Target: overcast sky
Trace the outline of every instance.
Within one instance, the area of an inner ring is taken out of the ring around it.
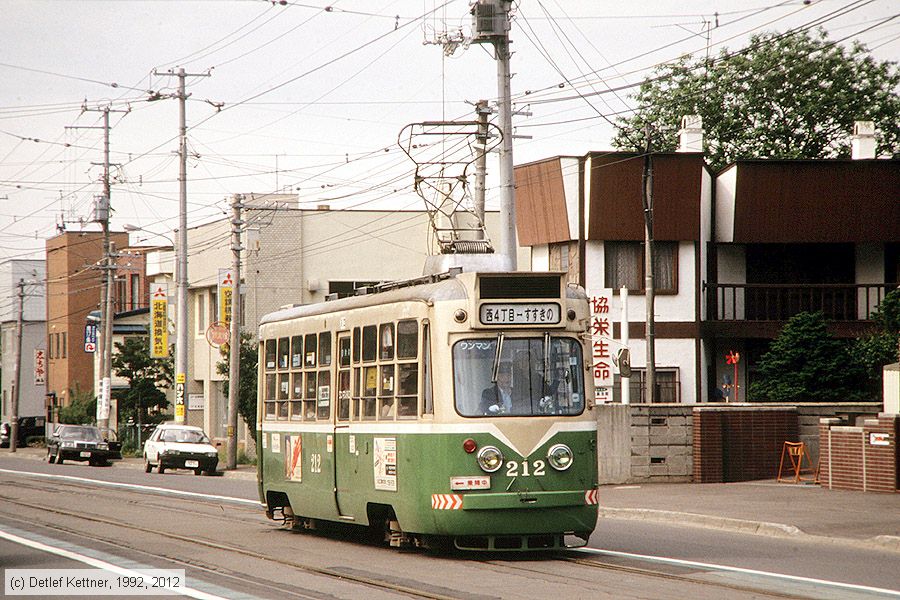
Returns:
[[[62,226],[75,231],[90,217],[93,198],[100,193],[103,155],[102,106],[111,106],[111,136],[113,230],[127,223],[170,236],[178,215],[178,103],[175,99],[148,100],[154,94],[173,94],[178,79],[164,74],[181,66],[192,76],[187,81],[189,226],[223,217],[232,193],[298,192],[303,206],[424,208],[411,192],[414,166],[398,147],[398,134],[411,122],[473,118],[472,102],[497,97],[496,66],[489,46],[460,46],[449,58],[434,41],[443,33],[469,32],[468,0],[289,1],[284,5],[261,0],[84,1],[0,0],[0,259],[43,257],[44,241]],[[608,90],[640,82],[657,65],[684,54],[740,48],[752,32],[789,30],[821,22],[833,39],[859,39],[882,61],[900,57],[900,18],[881,23],[898,12],[896,0],[740,1],[679,1],[520,0],[513,25],[512,90],[517,109],[532,113],[514,118],[518,135],[513,153],[517,164],[557,155],[609,149],[615,117],[634,107],[627,89],[613,93]],[[600,92],[588,102],[572,89],[574,82],[581,92]]]

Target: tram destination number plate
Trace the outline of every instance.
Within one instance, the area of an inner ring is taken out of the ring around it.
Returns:
[[[517,304],[487,303],[480,306],[480,323],[487,325],[495,325],[518,324],[526,325],[537,324],[558,324],[560,320],[560,306],[555,303],[527,303]]]

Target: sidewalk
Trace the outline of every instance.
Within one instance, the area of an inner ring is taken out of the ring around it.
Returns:
[[[601,486],[599,490],[600,518],[653,520],[751,534],[802,538],[900,552],[900,493],[891,494],[827,489],[817,485],[781,483],[768,480],[725,484],[695,484],[689,483]],[[255,465],[239,465],[235,471],[224,471],[220,462],[219,471],[225,478],[256,480]],[[11,456],[45,461],[46,450],[42,448],[21,448],[13,455],[6,449],[0,449],[0,458]],[[138,457],[114,461],[115,468],[144,469],[143,460]]]
[[[599,493],[601,517],[657,520],[745,533],[786,537],[814,537],[818,540],[845,543],[900,552],[900,492],[895,494],[827,489],[815,484],[779,483],[773,480],[718,484],[656,484],[601,486]]]

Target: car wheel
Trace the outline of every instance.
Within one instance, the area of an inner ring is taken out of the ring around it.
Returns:
[[[194,469],[194,472],[195,476],[198,476],[202,475],[202,469],[200,468],[196,468],[198,469]]]
[[[57,454],[56,459],[56,463],[61,465],[64,461],[62,456],[61,454]]]
[[[49,464],[53,464],[55,461],[55,457],[51,454],[49,448],[48,450],[47,457],[47,461]]]
[[[165,466],[164,468],[162,464],[159,464],[157,468],[159,474],[164,474],[165,472]]]
[[[145,463],[144,467],[145,473],[151,473],[152,469],[152,465],[149,462],[145,456]]]
[[[90,465],[88,466],[94,467],[98,466],[98,465],[97,461],[93,459],[89,459],[88,464]]]

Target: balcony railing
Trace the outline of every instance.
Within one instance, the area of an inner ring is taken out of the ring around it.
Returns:
[[[828,319],[838,321],[852,321],[869,320],[874,310],[893,286],[882,284],[719,284],[714,286],[715,304],[711,308],[711,319],[718,321],[784,321],[801,312],[822,312]]]

